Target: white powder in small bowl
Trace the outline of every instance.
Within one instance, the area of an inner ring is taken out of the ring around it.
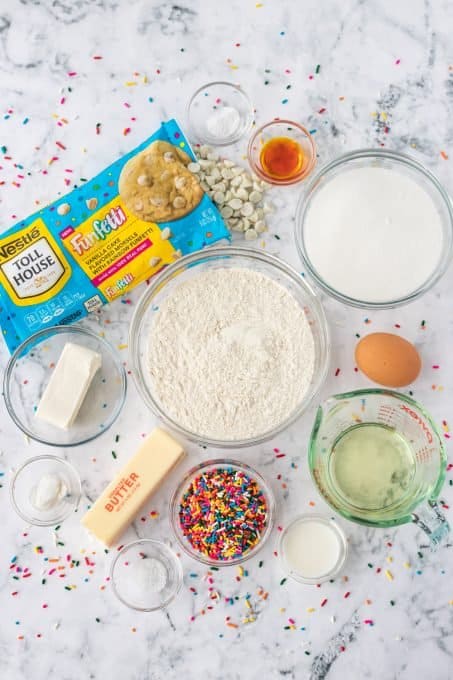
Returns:
[[[294,413],[309,389],[314,371],[315,355],[314,339],[305,313],[292,294],[276,281],[258,272],[242,268],[225,268],[203,272],[177,286],[161,305],[152,322],[148,348],[149,369],[153,380],[155,394],[163,410],[181,426],[201,437],[229,441],[258,437],[278,426]]]
[[[206,122],[206,127],[208,131],[213,138],[220,140],[229,138],[237,132],[241,121],[239,112],[235,108],[228,106],[223,107],[215,110],[209,117]]]

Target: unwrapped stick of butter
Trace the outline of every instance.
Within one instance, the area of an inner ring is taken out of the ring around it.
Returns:
[[[61,429],[69,429],[73,424],[78,414],[94,376],[102,364],[102,358],[100,354],[84,346],[69,342],[64,347],[56,366],[40,400],[35,416]]]
[[[163,430],[156,428],[145,440],[135,455],[108,486],[92,507],[82,519],[82,524],[108,547],[113,545],[133,520],[139,511],[170,471],[185,455],[182,446]]]

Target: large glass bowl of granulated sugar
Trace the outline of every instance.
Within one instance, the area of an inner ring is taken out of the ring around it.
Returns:
[[[270,439],[294,422],[309,407],[325,380],[329,361],[329,336],[325,315],[318,297],[300,274],[278,258],[249,248],[227,246],[213,248],[186,256],[171,265],[152,281],[140,300],[131,324],[129,342],[133,374],[139,393],[147,406],[170,428],[190,440],[216,447],[233,448],[252,445]]]
[[[380,309],[400,306],[418,298],[431,288],[444,273],[451,259],[453,224],[453,207],[448,195],[434,175],[413,158],[396,152],[380,149],[366,149],[345,154],[326,165],[307,184],[300,199],[296,216],[296,243],[306,271],[321,289],[342,303],[357,307]]]

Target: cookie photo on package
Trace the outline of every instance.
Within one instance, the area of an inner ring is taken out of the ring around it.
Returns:
[[[0,324],[5,341],[11,353],[32,334],[47,327],[75,322],[129,291],[180,257],[231,237],[220,213],[202,189],[197,178],[186,167],[195,160],[192,148],[174,119],[162,124],[159,130],[138,147],[118,160],[91,180],[12,227],[0,236]]]

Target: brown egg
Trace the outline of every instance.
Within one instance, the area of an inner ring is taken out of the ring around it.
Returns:
[[[415,347],[411,343],[399,336],[387,333],[372,333],[361,339],[355,348],[355,359],[358,367],[370,380],[387,387],[404,387],[413,382],[419,374],[421,369],[421,358]]]

